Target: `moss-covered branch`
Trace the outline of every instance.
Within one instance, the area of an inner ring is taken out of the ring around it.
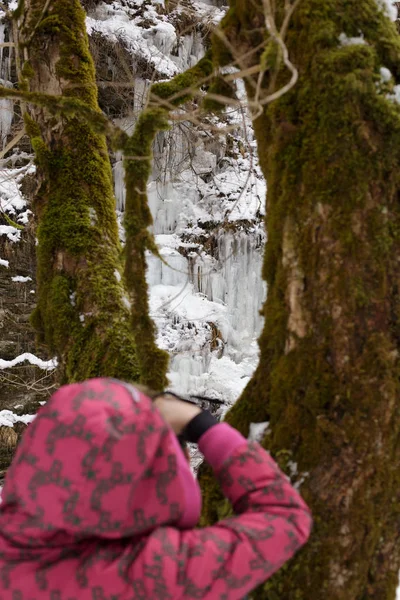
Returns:
[[[147,228],[153,223],[148,204],[147,186],[152,166],[152,146],[157,133],[169,127],[168,118],[171,110],[187,101],[191,96],[191,91],[203,83],[212,74],[213,68],[210,58],[206,56],[196,66],[177,76],[169,82],[154,84],[150,91],[151,105],[141,113],[132,136],[126,139],[122,147],[124,158],[126,188],[125,227],[126,231],[126,251],[125,276],[132,303],[132,318],[143,382],[155,389],[162,389],[166,383],[165,375],[167,360],[166,354],[158,350],[154,344],[154,324],[149,316],[148,291],[145,274],[146,268],[145,251],[149,250],[158,255],[154,240]],[[164,104],[160,106],[160,99],[165,100]]]

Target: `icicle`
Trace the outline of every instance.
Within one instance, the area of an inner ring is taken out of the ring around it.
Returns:
[[[0,135],[2,142],[2,147],[4,148],[9,134],[11,130],[13,118],[13,101],[9,99],[5,98],[0,100]],[[1,45],[5,42],[6,31],[6,27],[4,23],[0,23],[0,81],[0,85],[11,88],[13,84],[9,81],[10,73],[11,48],[9,52],[8,58],[4,59],[4,49]]]
[[[114,187],[116,200],[116,208],[118,212],[123,212],[125,208],[126,196],[126,191],[124,177],[125,179],[125,171],[123,165],[122,153],[117,151],[116,156],[116,162],[113,168],[114,183]]]
[[[4,47],[0,45],[0,74],[1,78],[4,78],[4,68],[3,61]],[[0,44],[4,44],[5,40],[5,24],[0,22]]]
[[[161,253],[167,264],[164,263],[154,256],[149,256],[147,261],[148,265],[147,278],[149,286],[161,285],[170,286],[184,286],[188,279],[187,273],[188,269],[187,259],[178,252],[176,251],[163,248]]]

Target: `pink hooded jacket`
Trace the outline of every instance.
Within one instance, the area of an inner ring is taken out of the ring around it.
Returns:
[[[174,435],[150,400],[134,388],[113,380],[96,379],[61,388],[39,412],[38,416],[25,433],[7,475],[0,512],[0,600],[173,600],[186,599],[231,600],[240,599],[274,572],[308,539],[311,523],[309,511],[299,495],[266,452],[257,443],[249,443],[235,430],[226,424],[217,424],[201,435],[199,447],[214,470],[237,515],[204,529],[194,529],[200,514],[200,491]]]

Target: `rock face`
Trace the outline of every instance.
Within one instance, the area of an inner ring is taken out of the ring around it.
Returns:
[[[5,235],[0,236],[0,254],[2,261],[8,262],[7,268],[3,263],[0,272],[0,292],[1,296],[0,303],[0,355],[2,359],[10,361],[24,352],[34,352],[34,333],[29,324],[29,317],[35,303],[35,241],[31,227],[20,232],[19,241],[13,242]],[[0,403],[2,407],[3,397]]]
[[[38,351],[35,344],[35,334],[29,322],[30,315],[35,305],[35,239],[34,224],[28,202],[35,185],[31,151],[28,138],[24,136],[14,148],[0,159],[0,479],[9,463],[20,435],[26,427],[26,418],[18,419],[23,415],[36,413],[41,401],[46,400],[54,386],[54,369],[39,368],[35,362],[44,367],[43,362],[34,360],[37,351],[42,357],[46,357],[44,348]],[[20,111],[7,100],[0,100],[0,148],[5,149],[22,127]],[[0,78],[3,85],[12,86],[16,78],[12,49],[0,48]],[[10,28],[6,23],[0,23],[0,43],[12,40]]]
[[[41,402],[47,400],[49,393],[54,386],[54,369],[43,369],[23,359],[25,354],[36,354],[34,331],[29,322],[30,315],[35,305],[35,240],[33,223],[29,223],[23,231],[15,230],[9,225],[0,226],[0,257],[1,261],[0,266],[0,480],[3,470],[7,468],[20,435],[27,425],[19,421],[12,426],[7,411],[18,416],[35,413]],[[16,357],[20,357],[21,361],[14,365]]]

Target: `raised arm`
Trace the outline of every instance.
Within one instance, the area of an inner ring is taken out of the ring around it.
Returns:
[[[249,443],[235,430],[224,422],[210,428],[199,438],[199,447],[219,480],[224,493],[233,505],[236,516],[221,521],[214,526],[198,529],[183,531],[170,527],[160,528],[151,535],[139,558],[132,567],[131,578],[146,582],[148,598],[158,598],[157,585],[163,590],[163,598],[180,599],[231,600],[242,599],[247,593],[266,580],[290,558],[307,541],[311,527],[311,517],[307,506],[267,452],[256,443]]]

